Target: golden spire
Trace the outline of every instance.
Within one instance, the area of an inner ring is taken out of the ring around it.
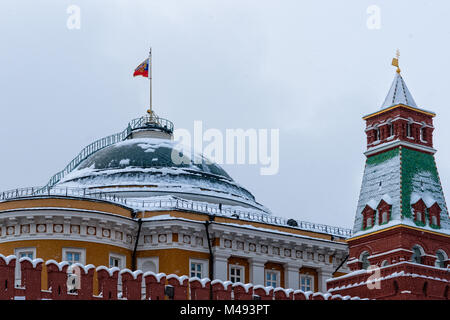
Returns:
[[[402,71],[400,70],[398,61],[400,56],[400,52],[398,48],[396,51],[396,58],[393,58],[392,63],[392,65],[397,67],[397,68],[396,72],[399,73]]]

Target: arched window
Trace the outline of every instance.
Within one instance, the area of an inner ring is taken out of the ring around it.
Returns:
[[[437,218],[437,217],[433,215],[431,218],[432,225],[437,226],[438,225]]]
[[[370,256],[369,252],[365,251],[360,255],[360,260],[362,263],[362,269],[367,269],[370,265],[370,261],[369,263],[368,257]]]
[[[412,248],[413,253],[411,257],[411,261],[415,263],[421,264],[422,262],[422,251],[423,251],[420,246],[416,245]]]
[[[421,127],[420,132],[420,137],[422,141],[426,142],[427,140],[426,131],[426,127]]]
[[[389,123],[389,136],[393,136],[394,134],[394,127],[392,123]]]
[[[416,221],[419,222],[423,222],[422,215],[422,213],[421,212],[417,212],[416,215]]]
[[[407,137],[412,137],[411,123],[408,123],[406,129]]]
[[[380,139],[380,129],[377,127],[375,130],[375,141],[381,140]]]
[[[388,220],[388,214],[386,211],[382,213],[382,223],[386,223]]]
[[[386,266],[390,265],[389,264],[388,260],[383,260],[385,261],[382,261],[381,265],[382,267]]]
[[[438,250],[436,253],[436,255],[435,266],[441,268],[445,268],[446,255],[442,250]]]

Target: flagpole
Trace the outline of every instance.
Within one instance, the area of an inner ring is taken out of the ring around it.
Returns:
[[[150,87],[150,94],[149,98],[150,100],[150,104],[149,113],[151,117],[153,116],[152,105],[152,69],[152,57],[151,46],[150,48],[148,62],[148,71]]]

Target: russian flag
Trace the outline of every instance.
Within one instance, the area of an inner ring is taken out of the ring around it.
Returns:
[[[147,59],[139,65],[135,70],[133,76],[133,77],[138,76],[149,77],[149,59]]]

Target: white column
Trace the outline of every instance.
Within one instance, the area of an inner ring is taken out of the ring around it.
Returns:
[[[299,270],[302,266],[299,264],[288,263],[285,267],[285,283],[284,285],[286,289],[292,289],[296,290],[299,289]]]
[[[264,265],[266,261],[264,260],[254,259],[254,258],[250,260],[250,282],[255,285],[265,285],[265,282]]]
[[[327,289],[326,280],[332,278],[332,274],[334,270],[328,269],[319,269],[318,272],[318,284],[319,286],[318,291],[323,293],[327,292]]]
[[[223,281],[229,280],[228,279],[228,256],[224,255],[221,255],[216,253],[214,256],[214,268],[213,272],[214,276],[214,279],[210,279],[212,280],[219,279]]]

